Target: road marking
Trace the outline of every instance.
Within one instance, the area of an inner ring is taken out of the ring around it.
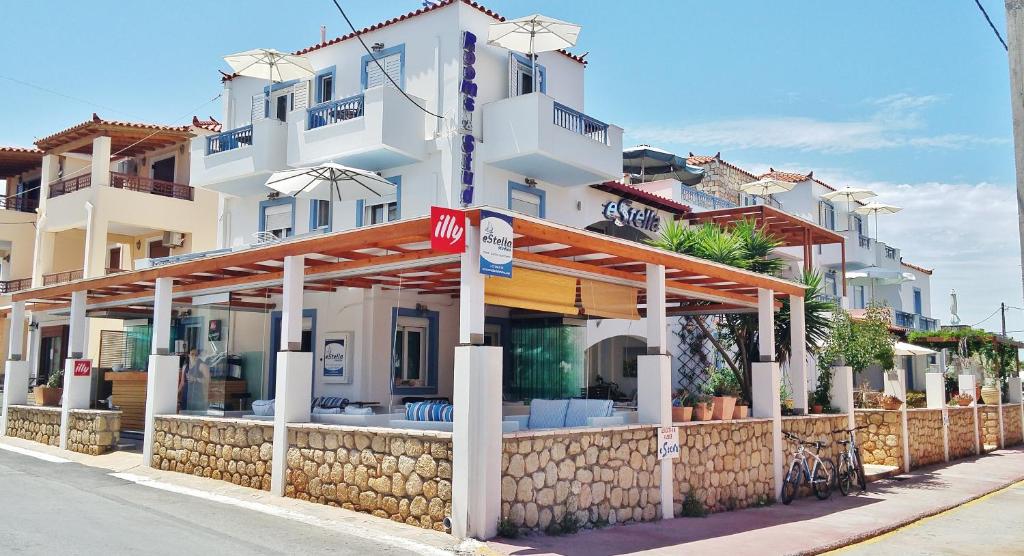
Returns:
[[[850,551],[855,548],[880,542],[893,536],[905,530],[914,528],[935,519],[961,510],[1018,487],[1024,486],[1024,480],[1022,480],[959,505],[929,516],[927,516],[883,534],[825,553],[826,555],[831,554],[839,554]]]
[[[39,452],[5,444],[0,444],[0,449],[27,456],[53,463],[71,463],[71,460],[45,453]]]
[[[255,502],[247,501],[188,487],[166,483],[148,477],[127,473],[113,472],[110,476],[134,483],[139,485],[216,502],[298,522],[357,536],[367,540],[390,545],[394,547],[412,551],[418,554],[441,556],[452,556],[452,551],[438,548],[409,539],[387,534],[358,525],[314,517],[284,508]]]

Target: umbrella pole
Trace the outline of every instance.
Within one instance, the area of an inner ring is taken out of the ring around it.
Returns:
[[[539,92],[540,89],[537,82],[536,65],[536,57],[533,51],[534,49],[535,28],[531,28],[530,41],[530,54],[531,62],[532,92]]]

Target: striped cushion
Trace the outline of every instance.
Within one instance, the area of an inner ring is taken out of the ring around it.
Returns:
[[[610,417],[612,414],[612,400],[588,399],[570,399],[568,405],[565,420],[565,427],[574,427],[587,426],[589,417]]]
[[[447,403],[432,401],[425,401],[406,404],[406,419],[412,421],[426,421],[449,422],[453,422],[453,406]]]
[[[530,402],[530,414],[528,424],[528,428],[532,429],[551,428],[559,428],[564,426],[568,404],[568,399],[555,400],[535,399]]]

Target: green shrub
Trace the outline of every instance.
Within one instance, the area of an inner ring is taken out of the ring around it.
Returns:
[[[687,494],[682,504],[682,517],[707,517],[708,512],[700,500],[699,500],[691,494]]]
[[[510,539],[514,539],[518,537],[520,533],[519,528],[515,526],[513,522],[508,518],[501,518],[498,522],[498,529],[497,534],[501,537]]]
[[[922,408],[926,407],[927,403],[926,393],[919,391],[908,391],[906,398],[907,408]]]

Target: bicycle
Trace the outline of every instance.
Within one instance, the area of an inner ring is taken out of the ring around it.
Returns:
[[[797,449],[793,456],[793,460],[784,479],[781,495],[783,504],[789,505],[797,494],[801,482],[806,480],[815,496],[820,500],[828,499],[831,495],[832,481],[836,475],[834,462],[827,458],[822,458],[816,453],[829,444],[822,441],[807,441],[785,431],[783,436],[797,444]],[[813,460],[813,465],[808,466],[808,459]],[[807,450],[806,447],[812,447],[815,451]]]
[[[866,424],[852,429],[840,429],[832,431],[833,434],[845,433],[850,437],[846,440],[837,440],[844,447],[839,457],[839,462],[837,468],[837,486],[842,495],[846,497],[854,483],[859,485],[862,492],[867,492],[867,486],[863,464],[859,454],[859,449],[856,442],[856,431],[867,428]]]

